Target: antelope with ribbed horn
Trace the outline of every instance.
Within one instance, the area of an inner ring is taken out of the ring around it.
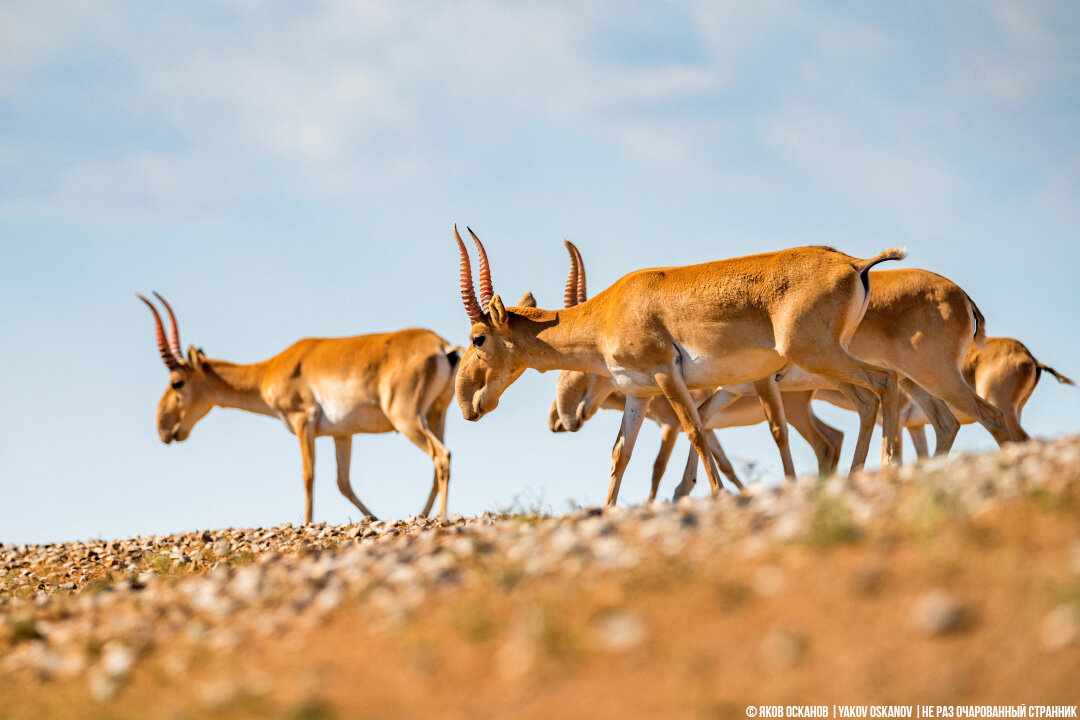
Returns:
[[[201,349],[190,346],[186,357],[182,354],[177,322],[171,307],[159,294],[153,293],[166,309],[171,325],[168,340],[157,307],[140,295],[153,314],[159,353],[169,371],[169,385],[158,404],[157,421],[160,438],[165,444],[186,439],[197,422],[215,407],[230,407],[278,418],[300,441],[305,500],[305,522],[312,523],[315,437],[333,436],[336,448],[338,488],[367,518],[375,517],[353,492],[349,477],[353,434],[400,432],[429,456],[435,467],[433,485],[422,514],[428,516],[438,495],[440,518],[447,514],[450,455],[443,442],[446,411],[453,398],[454,374],[462,351],[428,329],[413,329],[343,338],[304,338],[269,360],[250,364],[239,364],[208,358]]]
[[[610,377],[575,371],[564,370],[559,373],[556,385],[556,396],[549,411],[549,427],[553,432],[576,431],[601,408],[625,410],[626,396],[615,387]],[[819,460],[819,475],[832,475],[838,462],[843,433],[818,419],[811,409],[812,392],[782,393],[781,398],[787,420],[810,444]],[[653,466],[649,502],[654,500],[681,428],[680,422],[671,405],[666,399],[657,397],[650,404],[645,416],[661,426],[661,446]],[[764,400],[756,394],[752,396],[731,396],[732,402],[708,419],[702,418],[704,426],[709,430],[747,426],[770,421]],[[564,308],[570,308],[587,300],[585,265],[580,250],[571,242],[564,240],[571,261],[564,293]],[[738,487],[742,485],[713,432],[709,434],[709,442],[720,471]],[[711,390],[695,390],[690,395],[699,406],[715,393]],[[782,461],[788,448],[781,446]],[[774,439],[780,440],[782,436],[774,431]]]
[[[869,290],[867,273],[876,263],[904,258],[905,252],[895,248],[863,261],[827,247],[804,247],[689,266],[649,269],[630,273],[585,302],[558,311],[505,306],[493,289],[486,250],[473,232],[480,265],[480,300],[476,299],[468,253],[455,226],[455,235],[461,259],[461,293],[470,325],[471,347],[466,349],[457,378],[456,393],[464,418],[475,421],[495,409],[503,392],[528,368],[540,370],[574,370],[608,376],[627,397],[622,426],[613,451],[613,464],[606,504],[616,503],[619,482],[651,399],[662,394],[671,404],[685,433],[704,463],[713,493],[720,493],[721,481],[691,391],[732,383],[770,379],[794,363],[830,378],[876,409],[879,399],[886,417],[890,438],[895,436],[899,386],[893,372],[857,359],[844,349],[864,311]],[[766,399],[786,429],[778,392]]]

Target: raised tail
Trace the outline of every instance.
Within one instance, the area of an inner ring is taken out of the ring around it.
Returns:
[[[1077,385],[1074,381],[1066,376],[1063,375],[1052,368],[1036,360],[1037,367],[1042,371],[1048,372],[1056,378],[1059,383],[1070,385]]]
[[[978,307],[966,292],[964,292],[975,319],[976,325],[974,336],[974,344],[980,349],[985,348],[987,339],[985,328],[985,319]]]
[[[875,265],[884,261],[904,259],[907,255],[907,250],[904,248],[892,248],[881,253],[869,259],[861,260],[856,259],[853,263],[853,266],[860,274],[865,272]]]

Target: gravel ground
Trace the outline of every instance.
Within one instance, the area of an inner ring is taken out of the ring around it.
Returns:
[[[569,584],[579,577],[628,574],[644,564],[675,561],[692,566],[722,552],[750,558],[791,545],[821,547],[931,535],[942,527],[1021,502],[1076,508],[1080,502],[1080,437],[1011,446],[1001,452],[936,460],[851,478],[806,479],[772,488],[754,486],[744,495],[601,510],[594,507],[560,517],[525,515],[438,520],[417,518],[346,525],[282,526],[43,545],[0,545],[0,674],[31,684],[65,680],[81,682],[94,700],[108,701],[119,693],[142,663],[153,663],[169,676],[182,677],[197,654],[224,658],[248,645],[317,629],[347,608],[363,608],[377,623],[400,624],[452,593],[528,580]],[[910,610],[910,632],[926,638],[962,632],[972,621],[963,604],[946,591],[932,591]],[[614,609],[593,622],[593,644],[601,651],[617,652],[641,644],[649,631],[638,615]],[[1043,622],[1040,643],[1050,649],[1080,644],[1080,598],[1054,607]],[[779,628],[764,639],[760,651],[768,664],[781,668],[796,663],[804,649],[799,636]],[[269,680],[255,676],[202,690],[208,705],[220,704],[237,692],[264,693]],[[751,592],[765,598],[784,590],[784,573],[766,564],[753,577]],[[1080,576],[1080,538],[1072,539],[1072,572]],[[506,672],[514,673],[514,636],[506,641]],[[871,569],[858,579],[869,593],[877,582]]]

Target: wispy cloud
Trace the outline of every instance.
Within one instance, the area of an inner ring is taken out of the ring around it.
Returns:
[[[62,207],[99,204],[109,198],[167,196],[170,202],[207,193],[208,179],[265,175],[269,166],[296,173],[297,181],[333,194],[375,183],[415,184],[443,175],[461,158],[511,140],[523,125],[537,127],[540,135],[570,133],[623,154],[627,162],[705,173],[742,154],[746,173],[756,172],[754,153],[781,159],[794,172],[824,179],[840,191],[883,206],[898,197],[917,205],[939,200],[957,184],[956,169],[928,133],[964,133],[953,118],[1028,103],[1049,83],[1075,77],[1075,42],[1054,23],[1059,6],[1000,1],[973,9],[994,32],[956,37],[964,52],[944,52],[923,86],[890,92],[889,79],[921,52],[918,40],[872,9],[854,13],[799,3],[681,3],[644,26],[621,22],[617,5],[583,10],[571,2],[528,5],[470,0],[425,8],[376,2],[325,2],[301,7],[252,2],[125,11],[110,3],[17,4],[0,7],[0,102],[13,106],[48,97],[16,137],[0,138],[0,172],[28,177],[19,208],[32,207],[25,188],[36,188]],[[89,147],[50,152],[78,127],[51,123],[47,115],[82,112],[88,100],[107,122],[137,119],[156,131],[98,142],[117,146],[105,157]],[[89,100],[57,87],[65,73],[78,75],[95,56],[109,59],[99,72],[118,75],[114,85]],[[258,180],[232,192],[259,193]]]

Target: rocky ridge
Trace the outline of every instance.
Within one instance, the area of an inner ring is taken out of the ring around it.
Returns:
[[[601,510],[595,507],[559,517],[528,515],[386,521],[337,526],[319,525],[224,530],[102,541],[0,547],[0,671],[33,682],[82,678],[94,699],[107,700],[119,692],[140,663],[152,658],[167,673],[182,676],[196,652],[226,655],[250,642],[318,628],[345,608],[363,608],[377,623],[404,623],[446,593],[490,585],[508,587],[527,579],[569,583],[586,575],[625,574],[647,563],[679,562],[691,567],[723,552],[747,558],[790,543],[820,547],[932,533],[1020,501],[1075,506],[1080,500],[1080,438],[1068,437],[1045,443],[1034,442],[983,455],[956,456],[849,478],[807,479],[770,488],[756,485],[743,495]],[[957,632],[966,623],[964,608],[944,592],[924,597],[911,613],[913,631],[928,636]],[[634,615],[613,613],[599,620],[597,646],[616,650],[637,644],[647,631]],[[1080,643],[1080,606],[1067,603],[1053,609],[1044,624],[1045,647]],[[779,634],[762,646],[780,664],[796,661],[800,639]],[[763,571],[754,578],[754,591],[766,597],[784,582]],[[1072,540],[1073,572],[1080,576],[1080,539]],[[256,680],[246,691],[258,692]]]

